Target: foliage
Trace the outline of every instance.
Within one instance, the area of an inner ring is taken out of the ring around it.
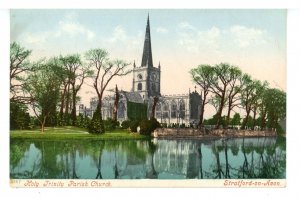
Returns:
[[[240,125],[241,123],[241,117],[239,113],[235,113],[232,119],[231,120],[230,125]]]
[[[86,128],[86,130],[89,126],[90,121],[91,122],[90,118],[86,116],[84,116],[81,114],[80,113],[77,117],[76,122],[76,126],[82,128]]]
[[[30,93],[31,99],[31,104],[33,108],[34,112],[36,116],[40,122],[42,130],[42,132],[47,118],[49,117],[50,113],[55,113],[59,98],[60,84],[61,84],[60,71],[61,71],[58,65],[57,59],[54,58],[47,61],[36,66],[36,71],[28,76],[26,83],[24,86],[24,88],[29,95]]]
[[[95,134],[99,134],[104,133],[104,124],[101,119],[101,122],[100,119],[100,115],[101,115],[99,106],[97,106],[96,111],[95,111],[91,120],[88,126],[88,129],[89,133]]]
[[[116,129],[120,125],[118,121],[115,121],[111,118],[106,119],[108,120],[104,120],[104,123],[105,131],[111,131]]]
[[[140,122],[140,134],[145,135],[151,136],[149,135],[151,135],[151,131],[152,133],[156,128],[160,127],[160,125],[158,121],[154,118],[152,118],[149,120],[145,119]]]
[[[133,120],[131,121],[130,122],[130,127],[129,125],[131,132],[137,132],[137,128],[139,125],[140,121],[138,120]]]
[[[10,95],[11,93],[10,98],[11,101],[23,103],[28,101],[30,98],[24,95],[23,92],[23,86],[25,81],[25,77],[27,72],[32,70],[31,65],[31,64],[28,59],[32,51],[21,47],[18,43],[14,42],[10,44]]]
[[[14,102],[10,102],[10,128],[11,130],[18,129],[29,129],[30,127],[30,123],[31,121],[27,106],[23,104]]]
[[[131,121],[129,120],[124,120],[121,124],[121,128],[124,129],[128,129],[130,126]]]
[[[127,113],[129,120],[136,120],[147,119],[147,105],[145,104],[140,103],[136,103],[128,101],[127,104]]]

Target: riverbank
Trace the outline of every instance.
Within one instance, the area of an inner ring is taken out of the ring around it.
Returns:
[[[60,140],[58,139],[64,140],[68,139],[81,140],[87,139],[94,140],[128,140],[135,139],[133,140],[142,139],[149,139],[150,137],[142,135],[136,133],[132,133],[126,130],[117,129],[113,131],[107,131],[106,133],[99,135],[91,134],[90,135],[86,129],[69,126],[64,126],[66,127],[46,127],[44,133],[37,129],[35,130],[11,130],[10,133],[10,138],[13,139],[53,139]]]
[[[157,128],[151,135],[156,138],[220,138],[225,137],[232,138],[237,137],[235,138],[246,137],[272,137],[277,136],[277,132],[275,131],[264,131],[246,130],[224,129],[205,130],[189,128]]]

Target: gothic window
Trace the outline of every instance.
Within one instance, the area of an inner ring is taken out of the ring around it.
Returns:
[[[169,105],[166,101],[163,105],[163,118],[169,118]]]
[[[181,119],[182,117],[182,120],[185,116],[185,105],[184,100],[180,100],[179,105],[179,112],[180,110],[179,115]]]
[[[161,102],[157,103],[155,111],[156,111],[156,118],[161,118],[161,103],[159,103]]]
[[[123,101],[120,101],[118,105],[118,118],[125,118],[125,112],[126,108],[125,110],[125,105]]]
[[[137,90],[141,91],[142,89],[142,83],[138,83],[138,85]]]
[[[173,100],[171,104],[171,118],[176,118],[177,105],[175,101]]]

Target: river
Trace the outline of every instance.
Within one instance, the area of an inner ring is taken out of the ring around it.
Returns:
[[[187,140],[171,139],[134,140],[123,141],[98,141],[84,140],[80,141],[70,140],[59,140],[55,141],[49,140],[11,139],[10,146],[10,175],[11,179],[27,179],[31,178],[36,179],[141,179],[145,178],[156,179],[222,179],[229,178],[233,179],[240,178],[286,178],[286,152],[285,139],[273,137],[261,137],[259,138],[246,138]]]

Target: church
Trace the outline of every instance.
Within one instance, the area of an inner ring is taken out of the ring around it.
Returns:
[[[165,95],[161,94],[161,67],[160,62],[156,68],[153,64],[151,43],[150,26],[149,15],[148,15],[145,35],[143,51],[141,65],[137,66],[135,61],[133,65],[133,72],[132,87],[131,91],[119,91],[119,98],[117,118],[120,123],[125,120],[129,120],[146,118],[150,118],[154,97],[158,97],[158,100],[155,111],[155,117],[163,126],[182,125],[187,126],[194,125],[199,122],[202,97],[196,90],[192,92],[188,91],[188,93],[175,95]],[[103,101],[102,112],[103,119],[112,118],[115,95],[109,95],[104,97]],[[92,98],[90,102],[90,108],[87,108],[82,105],[79,106],[79,113],[91,117],[97,106],[97,98]]]

